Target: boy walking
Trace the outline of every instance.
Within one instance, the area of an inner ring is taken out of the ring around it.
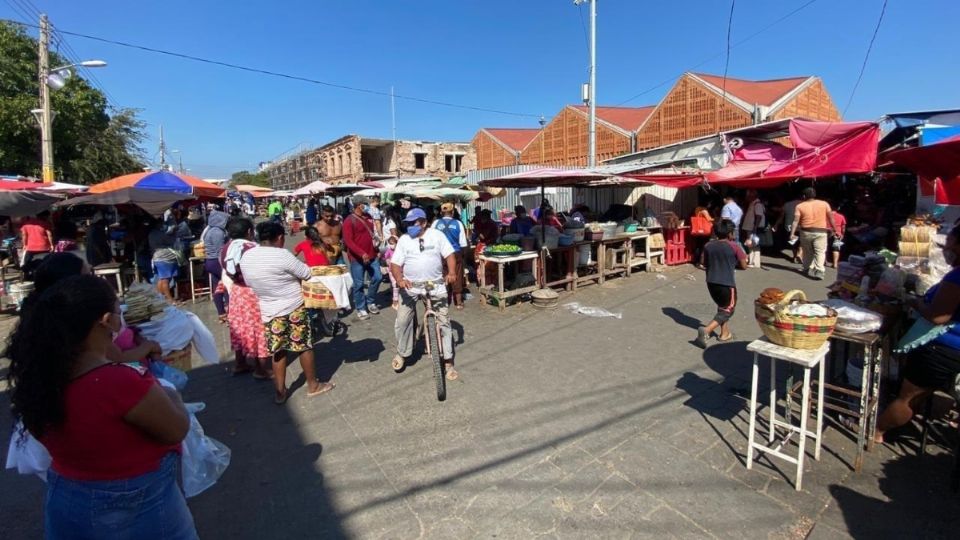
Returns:
[[[729,327],[729,321],[734,313],[737,301],[737,293],[734,275],[737,268],[742,270],[747,268],[747,257],[743,250],[735,241],[736,227],[732,221],[725,219],[718,222],[714,227],[715,238],[705,245],[700,263],[706,268],[706,278],[708,291],[717,306],[716,314],[709,324],[698,328],[698,335],[694,343],[701,348],[707,348],[707,340],[715,330],[720,329],[719,341],[724,342],[731,340],[733,335]]]

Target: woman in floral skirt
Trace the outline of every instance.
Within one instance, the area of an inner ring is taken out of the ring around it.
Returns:
[[[239,264],[242,254],[257,245],[253,242],[253,224],[250,219],[241,217],[232,217],[227,224],[228,241],[221,250],[220,259],[224,277],[223,282],[227,286],[231,301],[228,317],[231,345],[235,352],[236,362],[233,374],[240,374],[253,371],[253,377],[260,380],[272,379],[272,371],[270,367],[270,355],[260,316],[259,301],[255,293],[244,281]]]

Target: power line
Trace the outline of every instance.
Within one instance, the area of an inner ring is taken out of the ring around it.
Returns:
[[[726,101],[726,85],[729,65],[731,45],[731,40],[732,24],[735,7],[735,0],[731,0],[726,36],[726,51],[724,69],[722,83],[722,99],[719,106],[722,108]],[[718,118],[718,132],[720,128],[720,121]]]
[[[674,81],[685,73],[693,70],[710,62],[722,56],[722,53],[718,53],[692,66],[683,72],[673,76],[617,104],[619,106],[624,105],[656,90],[669,83]],[[808,0],[807,2],[778,18],[747,37],[734,43],[731,47],[731,49],[735,48],[749,41],[787,19],[798,13],[809,6],[817,2],[819,0]]]
[[[386,97],[392,95],[387,92],[318,80],[306,77],[252,67],[176,52],[75,32],[60,30],[60,33],[68,35],[124,47],[193,61],[238,70],[308,83],[355,92]],[[433,105],[520,117],[540,118],[538,114],[522,113],[454,103],[403,95],[395,94],[394,98]],[[7,20],[11,22],[26,24],[18,21]],[[25,24],[28,26],[36,27],[35,25]]]
[[[864,59],[857,78],[850,95],[841,115],[844,118],[854,98],[854,96],[862,80],[872,49],[882,23],[888,3],[888,0],[883,0],[880,14],[867,48]]]

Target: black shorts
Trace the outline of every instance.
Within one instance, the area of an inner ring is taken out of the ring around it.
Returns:
[[[931,389],[942,389],[948,386],[952,386],[957,376],[960,372],[960,351],[935,343],[922,346],[908,353],[903,374],[904,378],[920,388]]]
[[[734,313],[737,300],[737,292],[736,288],[718,284],[711,283],[707,283],[708,290],[711,297],[717,306],[717,312],[713,320],[720,324],[728,322]]]

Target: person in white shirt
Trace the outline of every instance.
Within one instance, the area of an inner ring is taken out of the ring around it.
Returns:
[[[332,390],[335,385],[327,382],[321,383],[316,376],[312,334],[308,314],[304,305],[301,281],[311,278],[311,269],[284,248],[285,232],[281,224],[268,220],[257,225],[256,230],[260,245],[247,251],[242,255],[239,265],[244,280],[257,295],[267,341],[268,352],[272,355],[274,379],[276,392],[275,403],[282,404],[288,399],[285,381],[287,352],[297,353],[304,374],[306,378],[309,398]]]
[[[455,251],[445,234],[435,229],[428,228],[426,214],[422,209],[415,208],[408,211],[404,220],[407,225],[406,234],[402,235],[398,241],[390,263],[390,270],[400,288],[400,303],[395,324],[397,344],[397,353],[392,362],[393,369],[398,372],[403,371],[407,358],[413,353],[414,337],[414,324],[419,296],[426,292],[421,284],[433,281],[436,285],[432,292],[432,304],[441,330],[446,378],[452,381],[459,377],[453,365],[453,343],[445,288],[441,287],[442,281],[452,285],[457,277],[452,273],[444,274],[444,268],[456,269]]]

